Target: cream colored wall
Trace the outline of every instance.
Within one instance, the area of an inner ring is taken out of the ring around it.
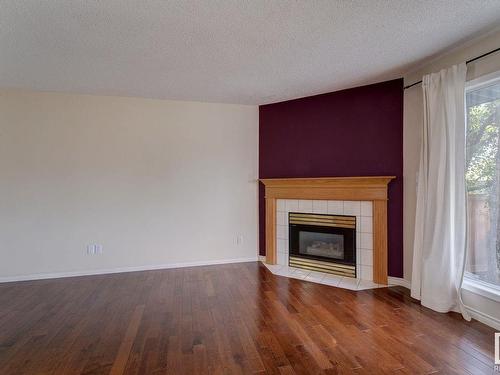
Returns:
[[[249,106],[125,98],[11,91],[0,91],[0,279],[37,274],[82,272],[168,265],[182,263],[257,259],[257,249],[258,106]],[[103,244],[102,255],[86,255],[86,244]],[[240,234],[243,241],[237,244]]]
[[[416,179],[418,168],[423,120],[422,115],[423,110],[422,89],[420,84],[404,91],[404,134],[403,138],[404,158],[404,279],[411,280],[412,267],[416,198]],[[433,61],[419,69],[404,76],[405,86],[421,80],[423,75],[432,72],[436,72],[444,68],[470,59],[500,47],[500,30],[478,39],[474,40]],[[467,74],[468,80],[473,79],[492,72],[500,70],[500,52],[467,65],[468,70]]]

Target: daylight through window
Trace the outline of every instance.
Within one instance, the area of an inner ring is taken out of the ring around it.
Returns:
[[[500,73],[497,79],[490,80],[482,84],[472,86],[467,90],[466,97],[467,130],[466,147],[466,177],[468,196],[468,215],[469,225],[467,271],[467,276],[500,287],[500,153],[499,140],[500,110]]]

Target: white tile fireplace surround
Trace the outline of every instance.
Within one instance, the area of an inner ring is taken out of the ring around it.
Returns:
[[[360,290],[387,286],[373,283],[373,236],[372,201],[312,200],[276,199],[276,229],[277,265],[269,265],[264,263],[271,272],[278,275],[292,277],[353,290]],[[356,216],[356,265],[358,278],[344,277],[327,273],[305,270],[288,266],[289,247],[288,236],[288,212],[345,215]]]

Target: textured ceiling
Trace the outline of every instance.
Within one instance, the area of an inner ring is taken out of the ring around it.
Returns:
[[[178,1],[156,0],[46,0],[0,0],[0,87],[187,100],[252,104],[261,104],[321,93],[397,77],[429,57],[454,44],[498,25],[500,18],[500,0],[439,0],[433,1],[400,0],[310,1],[250,0],[182,0]]]

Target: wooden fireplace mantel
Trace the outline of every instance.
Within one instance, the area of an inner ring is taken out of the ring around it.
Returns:
[[[373,282],[387,285],[387,188],[389,183],[396,176],[377,176],[375,177],[334,177],[312,178],[287,178],[265,179],[260,180],[265,186],[266,213],[265,217],[266,237],[266,263],[271,264],[276,264],[276,199],[337,200],[373,201]]]

